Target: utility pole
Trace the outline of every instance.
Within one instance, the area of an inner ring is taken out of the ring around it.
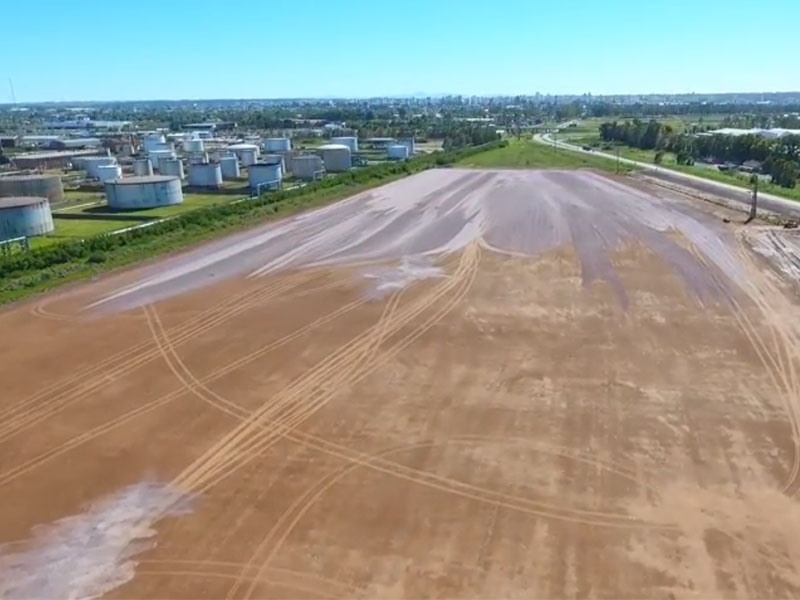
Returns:
[[[620,150],[618,145],[616,148],[616,165],[615,172],[618,173],[620,172]]]
[[[751,178],[751,182],[753,186],[752,193],[751,201],[750,212],[745,224],[749,223],[756,218],[757,208],[758,184],[759,179],[757,175],[753,174]]]

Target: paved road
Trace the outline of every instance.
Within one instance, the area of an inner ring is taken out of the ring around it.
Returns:
[[[665,168],[649,163],[620,157],[619,162],[638,167],[644,170],[647,174],[672,183],[689,186],[700,191],[720,196],[750,206],[750,191],[736,186]],[[787,216],[800,217],[800,203],[767,193],[759,193],[759,207]],[[552,138],[551,134],[536,134],[533,139],[537,142],[564,149],[617,160],[616,155],[592,150],[588,151],[579,146]]]

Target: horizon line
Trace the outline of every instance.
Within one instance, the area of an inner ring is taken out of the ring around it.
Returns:
[[[325,95],[316,96],[252,97],[185,98],[119,99],[63,100],[41,100],[6,102],[0,102],[0,107],[11,107],[23,105],[118,103],[153,102],[197,102],[242,101],[246,102],[315,101],[375,100],[394,99],[415,99],[459,97],[474,98],[510,98],[517,97],[532,98],[537,96],[550,97],[582,97],[605,98],[611,97],[685,96],[762,95],[800,95],[800,90],[778,90],[749,92],[741,91],[717,92],[629,92],[596,94],[591,92],[575,93],[561,93],[545,92],[481,94],[459,93],[432,93],[418,92],[406,94],[396,94],[357,96]]]

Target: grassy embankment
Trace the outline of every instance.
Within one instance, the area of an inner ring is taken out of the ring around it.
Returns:
[[[520,140],[511,140],[507,146],[491,150],[465,158],[457,163],[458,166],[477,168],[559,168],[563,169],[592,168],[614,172],[617,166],[615,161],[601,157],[555,148],[526,139]],[[631,170],[631,168],[621,164],[621,171]]]
[[[247,196],[240,194],[236,195],[223,193],[209,194],[185,193],[183,204],[130,211],[114,211],[107,207],[104,193],[98,192],[68,191],[64,193],[67,201],[62,207],[52,210],[55,228],[51,234],[31,239],[31,248],[38,248],[70,240],[81,239],[95,235],[107,233],[157,220],[175,216],[219,204],[225,204]]]
[[[403,162],[381,164],[329,177],[301,188],[269,192],[256,199],[238,203],[218,204],[193,210],[149,227],[115,235],[94,235],[81,239],[66,240],[0,259],[0,303],[12,301],[76,280],[92,276],[100,272],[172,251],[192,243],[212,238],[239,229],[243,229],[276,218],[335,201],[359,192],[433,167],[452,165],[472,154],[491,151],[506,143],[496,142],[482,147],[468,148],[461,151],[423,155]]]

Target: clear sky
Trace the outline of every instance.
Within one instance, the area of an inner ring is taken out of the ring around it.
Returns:
[[[0,0],[3,30],[0,40],[0,102],[11,102],[10,79],[18,102],[47,101],[224,98],[353,97],[425,93],[475,94],[705,92],[746,91],[795,91],[800,85],[800,0],[292,0]]]

